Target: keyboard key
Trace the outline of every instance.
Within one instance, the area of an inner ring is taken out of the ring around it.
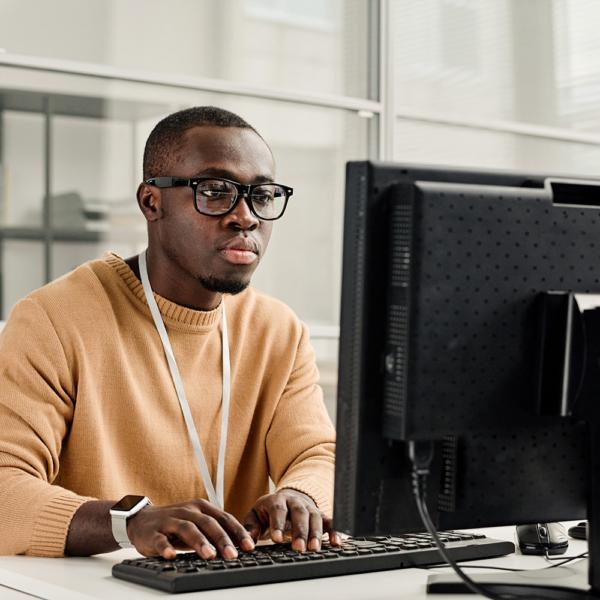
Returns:
[[[352,545],[356,548],[371,548],[378,545],[376,542],[372,541],[357,541]]]
[[[227,569],[228,568],[241,568],[242,566],[241,562],[238,560],[225,560],[224,563]]]

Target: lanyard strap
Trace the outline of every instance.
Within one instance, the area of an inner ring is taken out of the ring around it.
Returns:
[[[181,409],[187,428],[189,437],[195,453],[206,492],[211,503],[224,510],[224,470],[228,425],[230,398],[230,360],[226,317],[224,297],[221,302],[222,312],[222,392],[220,440],[217,468],[217,485],[215,490],[188,403],[182,381],[166,329],[152,291],[148,276],[145,250],[138,257],[140,272],[145,295],[148,304],[157,330],[160,336],[161,340]]]

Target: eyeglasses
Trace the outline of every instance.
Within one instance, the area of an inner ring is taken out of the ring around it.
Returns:
[[[289,197],[293,194],[293,189],[280,184],[272,183],[245,185],[224,178],[206,177],[191,179],[166,176],[147,179],[145,183],[159,188],[180,187],[191,187],[194,194],[194,204],[197,211],[203,215],[212,216],[222,216],[232,212],[241,198],[245,196],[251,212],[260,219],[270,221],[279,219],[285,211]]]

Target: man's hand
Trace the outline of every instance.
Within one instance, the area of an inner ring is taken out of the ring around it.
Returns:
[[[305,494],[293,489],[283,489],[273,494],[267,494],[258,499],[252,510],[248,514],[244,521],[244,525],[255,541],[264,535],[269,534],[273,542],[280,543],[284,541],[284,531],[291,529],[292,541],[292,548],[299,552],[320,550],[321,539],[324,532],[329,534],[330,542],[335,545],[341,545],[341,540],[339,534],[332,530],[332,520],[321,513],[312,499]]]
[[[236,558],[238,554],[235,545],[244,551],[252,551],[255,547],[251,534],[230,514],[222,511],[206,500],[201,499],[168,506],[148,506],[129,519],[127,523],[128,537],[140,553],[146,556],[161,556],[167,559],[175,559],[177,549],[190,549],[196,551],[203,559],[212,559],[218,554],[226,559]]]

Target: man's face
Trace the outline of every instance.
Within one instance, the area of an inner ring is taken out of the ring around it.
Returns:
[[[161,196],[161,217],[153,222],[153,239],[159,243],[161,253],[168,261],[170,284],[193,285],[199,281],[205,289],[215,292],[236,293],[244,289],[250,282],[251,277],[267,247],[273,222],[261,221],[251,213],[245,198],[240,199],[232,213],[218,217],[199,214],[194,206],[193,190],[187,186],[156,190]],[[274,163],[270,150],[262,139],[251,129],[228,127],[201,126],[188,130],[175,152],[171,167],[158,175],[191,178],[209,176],[226,178],[246,185],[274,181]]]

